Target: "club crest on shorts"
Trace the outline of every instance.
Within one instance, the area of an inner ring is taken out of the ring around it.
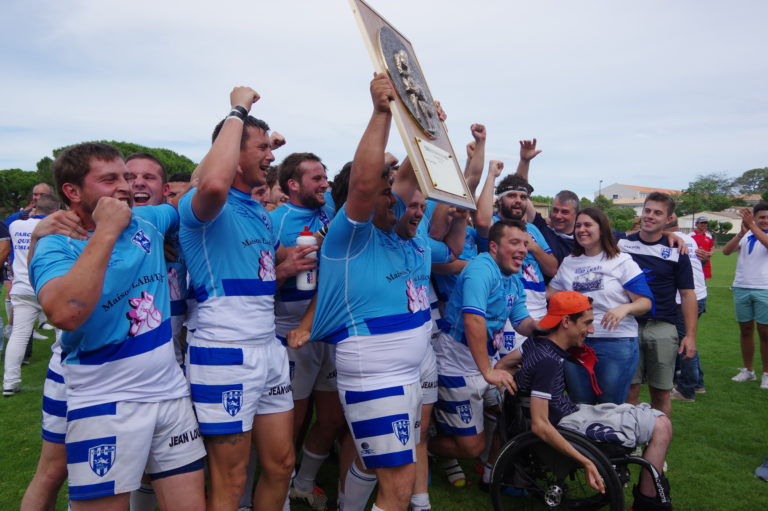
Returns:
[[[225,409],[230,415],[234,417],[241,409],[242,405],[243,391],[241,390],[231,390],[222,392],[222,403]]]
[[[143,230],[139,229],[134,235],[131,239],[132,242],[144,250],[148,255],[151,251],[151,241],[149,237],[145,234]]]
[[[462,404],[456,406],[456,410],[458,413],[460,418],[465,424],[469,424],[472,419],[472,412],[470,404]]]
[[[105,476],[114,464],[116,453],[116,444],[102,444],[89,448],[88,456],[89,465],[93,472],[100,477]]]
[[[406,445],[408,441],[410,436],[410,432],[409,428],[410,424],[410,420],[406,419],[400,419],[392,422],[393,430],[395,435],[402,444]]]

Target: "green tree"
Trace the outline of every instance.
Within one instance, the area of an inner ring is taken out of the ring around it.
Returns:
[[[37,162],[37,168],[38,182],[44,182],[50,184],[52,187],[54,183],[53,166],[53,160],[49,157],[46,156]]]
[[[18,169],[8,169],[4,170],[0,170],[0,207],[6,215],[21,208],[26,206],[33,187],[38,183],[37,173]]]
[[[190,173],[195,169],[196,165],[192,160],[171,150],[162,148],[153,148],[133,143],[126,142],[101,140],[100,142],[109,144],[115,146],[121,153],[125,157],[137,152],[146,152],[158,158],[166,169],[169,175],[176,173]],[[66,146],[53,150],[54,159],[60,153],[71,146]]]
[[[610,220],[612,226],[615,231],[624,232],[630,231],[633,226],[633,220],[635,216],[634,208],[618,206],[613,206],[603,211]]]
[[[545,203],[550,204],[553,202],[553,198],[548,196],[538,195],[533,195],[529,198],[534,202]]]
[[[757,168],[746,171],[732,182],[732,187],[738,190],[740,194],[760,194],[768,190],[768,167]]]
[[[729,196],[733,183],[724,173],[709,173],[711,174],[699,175],[677,199],[677,212],[679,216],[687,215],[699,211],[721,211],[730,207],[733,205],[733,199]]]
[[[596,207],[604,211],[604,212],[610,208],[614,206],[613,201],[607,198],[601,194],[595,200],[593,204]]]
[[[584,209],[588,207],[590,207],[594,205],[593,201],[586,197],[582,197],[580,200],[579,209]]]
[[[733,228],[733,224],[730,222],[721,222],[714,220],[709,221],[708,227],[710,232],[717,235],[722,235],[726,234]]]

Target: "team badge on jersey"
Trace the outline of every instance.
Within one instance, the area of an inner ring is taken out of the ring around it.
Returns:
[[[151,241],[149,237],[141,229],[135,233],[131,240],[135,244],[144,250],[148,255],[151,251]]]
[[[160,311],[154,304],[154,295],[142,290],[141,298],[133,298],[129,300],[129,304],[135,309],[130,311],[126,314],[131,323],[129,334],[135,336],[154,329],[158,327],[162,321],[162,315]]]
[[[110,470],[114,463],[116,455],[116,444],[101,444],[90,448],[88,453],[89,465],[93,472],[100,477],[105,476]]]
[[[327,215],[324,210],[320,209],[318,216],[318,219],[323,226],[327,226],[329,223],[329,219]]]
[[[661,257],[664,259],[668,259],[671,255],[671,248],[669,247],[662,247],[661,250]]]
[[[401,443],[405,446],[410,438],[410,421],[407,419],[402,419],[392,422],[393,430],[395,435]]]
[[[465,424],[469,424],[472,419],[472,412],[470,404],[466,402],[466,404],[457,405],[456,410],[458,413],[460,418]]]
[[[234,417],[240,410],[242,406],[243,390],[231,390],[229,391],[222,392],[222,403],[225,409],[230,415]]]
[[[418,286],[414,284],[412,280],[408,279],[406,283],[406,291],[408,299],[408,305],[410,312],[414,313],[423,310],[429,310],[430,308],[427,286]]]

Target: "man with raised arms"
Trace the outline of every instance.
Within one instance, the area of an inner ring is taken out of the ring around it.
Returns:
[[[421,238],[403,239],[393,231],[397,217],[394,207],[402,211],[412,197],[403,197],[401,202],[392,193],[389,182],[389,168],[385,167],[384,154],[392,118],[390,103],[396,95],[392,84],[385,75],[377,74],[371,82],[373,113],[356,151],[350,174],[347,199],[331,224],[322,247],[317,309],[312,327],[312,339],[336,345],[337,384],[340,398],[359,458],[367,469],[373,469],[378,479],[379,489],[373,510],[406,510],[414,486],[421,399],[420,366],[426,354],[430,316],[427,290],[431,260],[430,246]]]
[[[82,241],[59,235],[46,236],[38,242],[30,266],[30,276],[39,301],[50,322],[64,330],[61,340],[67,391],[66,457],[69,476],[69,493],[73,509],[125,510],[128,506],[128,492],[138,488],[144,470],[152,479],[162,509],[204,509],[202,458],[205,454],[181,369],[175,362],[171,340],[170,311],[163,248],[164,234],[178,225],[178,214],[168,205],[130,210],[134,200],[127,179],[128,171],[117,149],[101,143],[85,143],[63,151],[53,165],[58,192],[92,236]]]
[[[298,247],[280,266],[276,264],[276,240],[268,213],[261,204],[251,199],[251,189],[265,182],[265,172],[273,161],[267,124],[247,114],[259,96],[251,87],[236,87],[230,94],[231,113],[214,129],[212,146],[196,171],[200,184],[179,201],[181,246],[187,258],[191,288],[196,300],[196,330],[188,350],[187,374],[191,387],[192,398],[209,453],[208,462],[211,482],[208,500],[208,510],[235,510],[244,488],[251,444],[255,444],[259,456],[261,475],[253,496],[254,509],[279,510],[284,505],[294,461],[293,436],[293,406],[286,350],[275,336],[274,296],[279,282],[300,270],[314,267],[314,261],[302,258],[312,247]]]

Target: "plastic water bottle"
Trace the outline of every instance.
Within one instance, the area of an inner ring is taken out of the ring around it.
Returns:
[[[300,272],[296,278],[296,286],[298,290],[308,291],[316,289],[316,269],[311,269],[311,270]],[[314,235],[306,225],[303,231],[298,235],[296,243],[297,246],[317,245],[317,240]],[[306,257],[313,258],[317,258],[317,251],[315,250],[307,255]]]

